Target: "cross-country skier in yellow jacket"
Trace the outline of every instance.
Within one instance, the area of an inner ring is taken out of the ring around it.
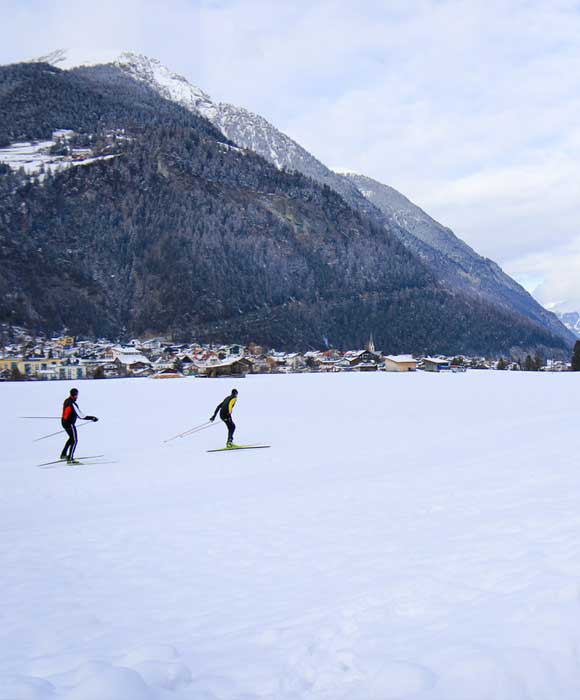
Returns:
[[[213,422],[219,410],[220,417],[224,422],[228,429],[228,436],[226,446],[228,448],[234,447],[233,442],[233,437],[236,427],[231,417],[233,408],[237,400],[238,393],[237,389],[232,389],[231,394],[226,397],[216,408],[209,420]]]

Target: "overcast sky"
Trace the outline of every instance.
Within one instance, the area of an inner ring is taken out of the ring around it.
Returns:
[[[281,3],[270,0],[92,0],[0,0],[2,28],[0,63],[13,62],[69,47],[91,52],[132,50],[154,57],[219,100],[238,104],[262,115],[331,167],[350,168],[395,187],[483,254],[497,261],[545,303],[563,301],[567,310],[580,310],[580,0],[295,0]]]

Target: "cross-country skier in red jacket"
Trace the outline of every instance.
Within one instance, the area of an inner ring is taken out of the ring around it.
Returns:
[[[84,415],[80,410],[76,402],[79,394],[78,389],[72,387],[69,397],[64,401],[63,406],[61,421],[62,426],[67,433],[68,439],[60,455],[60,459],[66,459],[68,464],[79,464],[74,458],[74,455],[78,440],[77,434],[76,423],[77,418],[94,422],[99,421],[97,417],[89,415]]]

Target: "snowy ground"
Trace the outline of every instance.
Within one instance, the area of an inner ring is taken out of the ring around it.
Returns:
[[[58,427],[58,421],[18,419],[26,415],[57,415],[70,385],[59,382],[2,384],[0,483],[0,700],[575,700],[580,697],[580,471],[578,443],[580,375],[471,372],[464,375],[393,374],[256,376],[241,380],[119,380],[79,382],[81,409],[102,419],[81,429],[79,455],[105,453],[118,464],[40,469],[34,465],[59,455],[61,438],[33,443],[31,439]],[[164,446],[163,439],[205,420],[234,385],[241,391],[235,411],[239,442],[269,442],[271,450],[208,454],[204,450],[224,444],[223,424]]]
[[[52,133],[54,138],[50,141],[19,142],[5,148],[0,148],[0,163],[6,164],[12,169],[16,171],[22,168],[27,175],[42,173],[42,171],[55,173],[68,167],[91,164],[100,160],[107,160],[117,157],[116,155],[89,157],[90,149],[79,149],[73,150],[74,160],[69,156],[55,155],[50,153],[50,149],[54,146],[58,138],[65,138],[75,132],[68,130],[59,130]],[[42,181],[44,175],[39,177]]]
[[[54,145],[54,141],[41,141],[37,142],[23,142],[15,143],[8,147],[0,149],[0,163],[4,163],[16,171],[22,167],[27,174],[32,174],[38,172],[43,168],[55,172],[63,166],[64,160],[63,156],[57,156],[49,154],[50,148]]]

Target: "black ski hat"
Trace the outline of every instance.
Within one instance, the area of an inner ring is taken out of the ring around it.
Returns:
[[[79,392],[78,389],[74,388],[73,387],[70,391],[70,395],[78,395]]]
[[[234,388],[231,393],[233,394],[231,395],[237,396],[238,394],[238,390]]]

